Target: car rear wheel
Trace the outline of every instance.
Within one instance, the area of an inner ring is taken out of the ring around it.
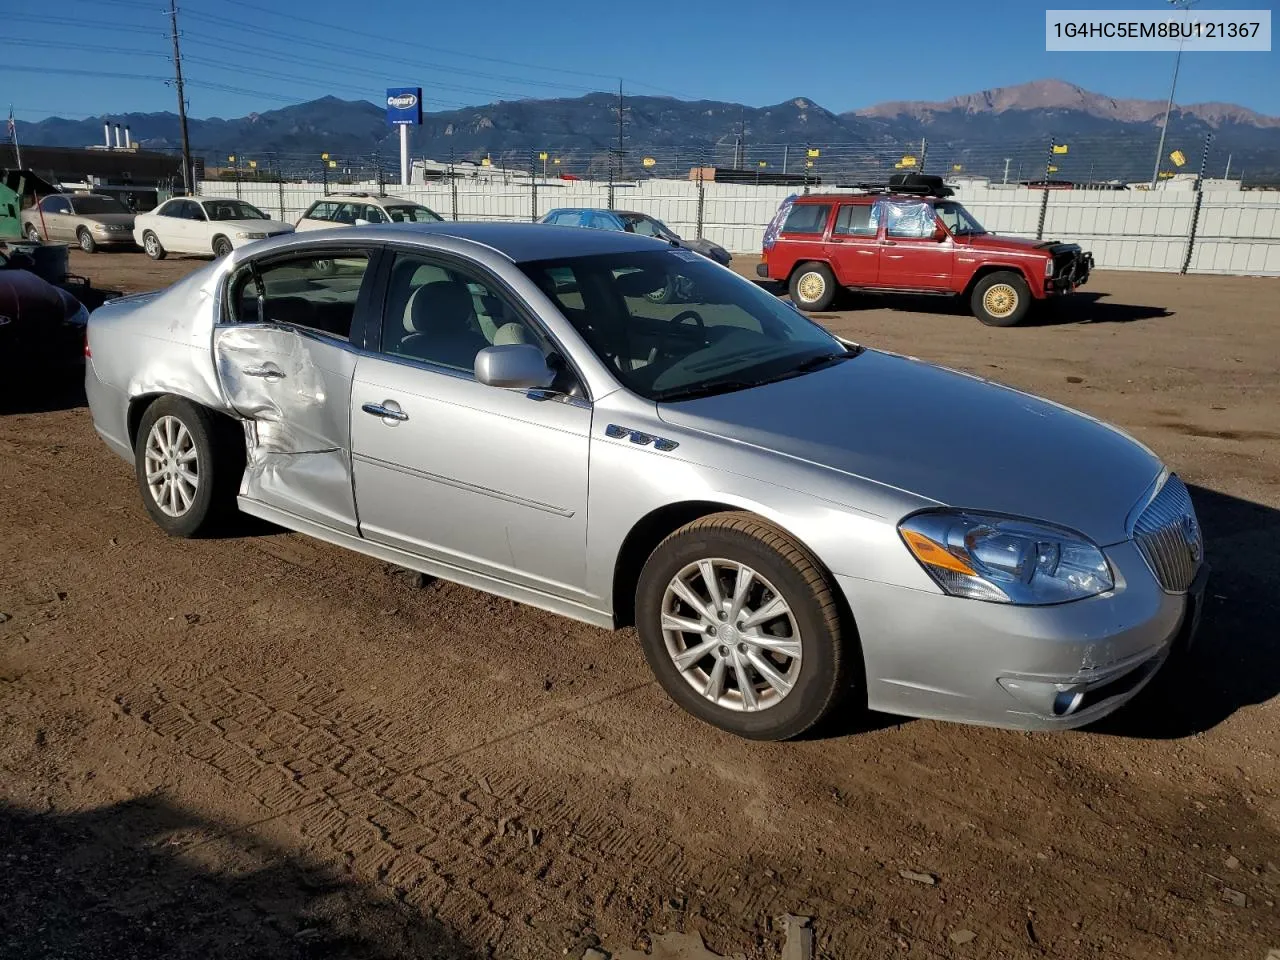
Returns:
[[[143,249],[150,258],[154,260],[162,260],[166,257],[166,252],[154,232],[150,231],[145,231],[143,238]]]
[[[232,252],[233,247],[229,239],[223,236],[216,236],[213,241],[213,250],[215,257],[220,258],[227,256]]]
[[[37,227],[33,224],[29,224],[26,231],[26,236],[29,242],[40,243],[42,240],[41,235]]]
[[[1032,298],[1027,283],[1019,274],[1009,271],[998,271],[983,277],[974,288],[970,304],[974,314],[983,324],[1001,327],[1011,327],[1021,322],[1030,310]]]
[[[839,290],[835,277],[829,267],[820,263],[806,263],[797,268],[792,274],[789,284],[789,291],[792,301],[804,311],[821,311],[829,309],[835,300]]]
[[[785,533],[749,513],[719,513],[692,522],[666,538],[651,555],[641,574],[636,601],[637,625],[645,656],[664,690],[683,708],[707,722],[740,736],[763,740],[780,740],[798,736],[822,719],[836,705],[846,685],[845,664],[854,644],[846,638],[834,590],[814,557]]]
[[[77,232],[77,239],[79,247],[86,253],[94,253],[97,248],[97,244],[89,230],[82,227]]]
[[[178,397],[166,396],[155,401],[145,412],[140,423],[135,446],[135,464],[138,483],[146,509],[156,523],[172,537],[194,537],[210,529],[216,521],[232,511],[244,459],[234,455],[227,429],[211,411]]]

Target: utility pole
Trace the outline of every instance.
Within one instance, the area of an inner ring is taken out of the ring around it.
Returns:
[[[745,117],[745,106],[742,106],[740,114],[740,121],[735,143],[734,168],[740,170],[742,166],[744,155]]]
[[[1227,160],[1223,178],[1225,180],[1229,180],[1230,171],[1233,154],[1229,153]]]
[[[185,193],[190,196],[193,192],[193,173],[187,121],[184,85],[181,66],[181,58],[178,33],[176,0],[170,0],[171,37],[175,70],[175,83],[178,100],[178,110],[180,122],[182,153],[182,173]]]
[[[1150,185],[1151,190],[1156,189],[1159,177],[1170,115],[1174,100],[1181,56],[1183,51],[1183,41],[1180,37],[1176,56],[1170,92],[1165,111],[1155,161],[1155,165]],[[1168,0],[1172,5],[1185,13],[1200,0]]]
[[[1006,157],[1004,160],[1004,168],[1003,183],[1007,185],[1009,177],[1009,169],[1011,161],[1011,158]]]

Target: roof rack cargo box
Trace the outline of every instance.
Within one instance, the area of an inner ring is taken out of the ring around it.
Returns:
[[[929,175],[913,172],[890,175],[888,183],[891,188],[899,190],[905,193],[921,193],[928,196],[949,196],[953,192],[944,185],[942,176]]]

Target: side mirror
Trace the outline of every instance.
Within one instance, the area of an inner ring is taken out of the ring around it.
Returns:
[[[366,219],[361,218],[357,218],[354,222],[354,226],[365,226],[370,225],[370,221]]]
[[[474,375],[478,382],[495,387],[515,389],[535,389],[548,387],[554,379],[554,373],[550,368],[540,348],[533,344],[518,343],[490,346],[479,351],[474,361]]]
[[[938,242],[942,242],[948,239],[948,234],[945,228],[940,224],[935,226],[935,229],[933,235],[933,239]]]

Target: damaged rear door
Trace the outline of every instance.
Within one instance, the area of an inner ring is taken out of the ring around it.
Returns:
[[[358,532],[351,476],[350,439],[350,394],[356,354],[350,338],[357,311],[371,279],[370,249],[314,250],[306,254],[275,255],[248,263],[229,279],[222,320],[214,335],[214,351],[220,385],[228,402],[246,421],[247,466],[240,494],[288,513],[352,535]]]

